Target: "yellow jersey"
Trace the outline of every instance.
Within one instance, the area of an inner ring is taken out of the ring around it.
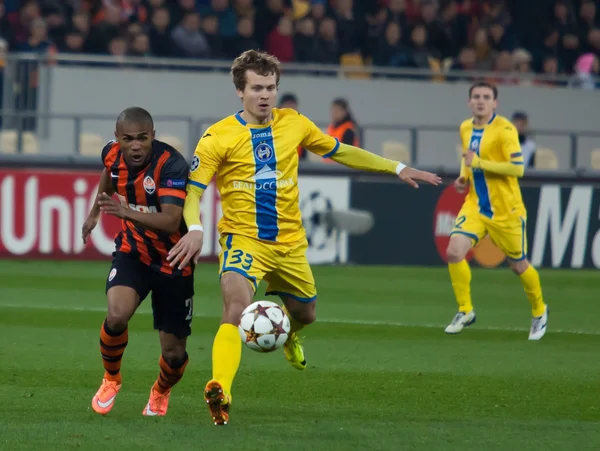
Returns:
[[[221,197],[223,216],[218,225],[219,233],[241,235],[272,242],[293,243],[305,238],[299,204],[298,171],[299,157],[296,149],[300,146],[326,158],[333,156],[340,146],[339,140],[325,134],[310,120],[292,109],[273,109],[272,121],[264,125],[247,124],[239,112],[220,121],[209,127],[197,145],[191,165],[188,189],[204,190],[217,173],[216,185]]]
[[[481,214],[491,219],[502,221],[512,216],[525,216],[526,212],[522,198],[517,176],[501,175],[475,168],[467,168],[467,174],[471,183],[465,202],[478,209]],[[471,119],[465,120],[460,127],[460,133],[463,149],[471,149],[483,160],[498,162],[511,163],[515,165],[524,165],[523,158],[516,128],[509,120],[501,116],[494,114],[489,122],[481,127],[476,127]]]

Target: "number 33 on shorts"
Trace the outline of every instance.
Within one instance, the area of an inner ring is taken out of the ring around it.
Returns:
[[[231,235],[226,235],[221,238],[220,242],[222,249],[219,258],[221,276],[225,272],[229,271],[238,273],[242,275],[252,283],[255,291],[264,274],[266,268],[261,268],[254,259],[252,250],[249,246],[251,241],[242,237]]]

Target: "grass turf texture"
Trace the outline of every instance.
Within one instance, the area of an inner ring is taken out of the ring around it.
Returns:
[[[320,298],[317,310],[320,321],[305,331],[308,369],[300,373],[285,362],[282,351],[262,355],[245,348],[236,380],[230,426],[218,428],[212,425],[201,392],[210,375],[210,352],[222,309],[215,265],[198,266],[193,333],[188,342],[190,362],[183,379],[173,392],[167,417],[149,419],[140,415],[158,371],[158,335],[153,331],[148,298],[130,324],[130,338],[123,362],[123,387],[110,414],[104,418],[91,411],[90,402],[101,381],[103,371],[98,347],[99,331],[105,308],[104,286],[110,263],[0,261],[0,449],[142,449],[146,450],[191,449],[255,450],[264,448],[348,450],[600,450],[600,305],[598,301],[600,278],[596,271],[541,271],[545,297],[551,308],[549,331],[541,342],[527,342],[530,308],[518,280],[507,270],[473,270],[473,296],[479,322],[459,336],[447,336],[442,331],[456,310],[446,269],[379,267],[314,267]]]

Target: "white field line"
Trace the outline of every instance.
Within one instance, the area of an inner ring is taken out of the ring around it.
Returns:
[[[372,326],[382,326],[408,328],[417,328],[444,329],[447,324],[440,324],[426,323],[422,324],[416,323],[407,323],[392,321],[367,320],[317,317],[317,323],[350,324]],[[48,304],[36,304],[6,303],[0,302],[0,308],[37,309],[63,311],[102,312],[106,312],[106,308],[102,307],[78,306],[64,306]],[[585,335],[597,336],[600,335],[600,331],[588,330],[553,329],[550,321],[549,333],[554,334],[562,334]],[[472,328],[476,330],[510,332],[528,332],[529,329],[521,327],[511,327],[481,326],[477,325]],[[215,316],[196,313],[193,316],[208,318],[216,318]],[[136,315],[147,315],[152,313],[148,311],[138,311]]]

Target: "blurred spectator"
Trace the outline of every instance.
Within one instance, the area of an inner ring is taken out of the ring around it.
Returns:
[[[339,50],[341,54],[354,53],[361,50],[361,37],[364,33],[365,26],[364,21],[359,15],[355,15],[353,9],[353,0],[336,0],[334,13],[337,24],[337,34],[339,46]]]
[[[308,16],[299,21],[297,27],[294,39],[295,57],[296,62],[312,62],[314,57],[318,50],[317,46],[316,31],[316,27],[314,19]]]
[[[429,68],[430,66],[429,62],[430,58],[439,58],[439,52],[430,50],[427,44],[428,38],[426,28],[422,25],[417,25],[412,31],[411,35],[412,57],[412,66],[418,68]]]
[[[587,45],[587,51],[593,53],[598,57],[600,57],[600,29],[596,28],[591,30],[588,34]]]
[[[218,18],[219,30],[219,34],[225,38],[234,37],[237,31],[236,15],[229,4],[229,0],[211,0],[209,7],[200,8],[200,12],[201,16],[205,16],[210,15]]]
[[[409,30],[409,22],[406,13],[406,0],[389,0],[387,10],[388,22],[395,22],[400,26],[402,30]]]
[[[449,57],[453,57],[457,55],[460,49],[467,45],[469,20],[467,16],[459,13],[458,5],[456,0],[449,0],[442,9],[441,14],[440,29],[442,33],[441,42],[441,51],[444,58]]]
[[[586,90],[594,90],[596,86],[593,77],[598,75],[600,71],[599,59],[592,53],[586,53],[579,57],[575,66],[575,74],[571,79],[569,83],[570,86]]]
[[[210,50],[206,39],[200,30],[200,17],[198,13],[187,13],[182,22],[173,31],[171,36],[174,43],[184,57],[203,58],[208,58]]]
[[[83,48],[85,41],[83,35],[79,32],[75,30],[71,30],[65,37],[63,48],[58,49],[63,52],[75,54],[83,53]]]
[[[283,0],[265,0],[265,6],[258,11],[256,17],[254,26],[255,32],[255,38],[261,48],[265,47],[267,37],[278,25],[282,16],[284,15],[285,9]]]
[[[237,28],[238,36],[228,45],[229,55],[230,58],[234,58],[244,51],[252,49],[256,49],[259,47],[254,35],[254,22],[249,18],[241,18],[238,22]]]
[[[28,39],[32,21],[41,16],[39,5],[35,0],[27,0],[20,3],[18,11],[8,15],[8,19],[12,33],[13,41],[9,43],[9,48],[17,47],[26,43]]]
[[[130,55],[138,57],[151,56],[150,46],[150,42],[149,37],[145,34],[141,33],[134,36],[132,40],[130,51]]]
[[[583,0],[579,12],[579,16],[580,22],[579,27],[580,37],[582,41],[585,40],[588,35],[589,31],[600,26],[600,21],[597,15],[597,11],[596,4],[591,0]]]
[[[476,62],[477,62],[476,57],[477,58],[475,50],[468,47],[464,47],[461,51],[458,58],[452,65],[450,69],[450,73],[448,77],[447,77],[449,81],[460,81],[471,82],[473,79],[471,75],[455,75],[451,72],[458,71],[474,71],[477,69]]]
[[[412,65],[412,57],[409,49],[401,43],[401,28],[396,22],[389,22],[386,28],[385,34],[378,47],[376,52],[373,57],[373,63],[380,66],[409,67]]]
[[[481,28],[475,32],[474,39],[474,48],[476,61],[475,66],[476,70],[489,71],[492,69],[494,61],[494,54],[490,45],[490,41],[487,29]]]
[[[549,56],[544,59],[542,65],[542,74],[545,76],[549,76],[553,78],[559,74],[559,62],[557,58],[553,56]],[[548,80],[538,80],[535,84],[542,86],[554,87],[559,84],[555,81],[550,79]]]
[[[174,56],[176,53],[176,48],[171,36],[170,21],[170,14],[168,9],[165,8],[153,9],[149,34],[150,46],[154,55],[160,57],[165,57]]]
[[[527,114],[521,111],[515,111],[512,116],[512,121],[517,130],[521,147],[521,150],[525,167],[533,167],[535,163],[536,144],[528,135],[528,118]]]
[[[321,21],[319,28],[319,34],[317,38],[317,51],[314,57],[314,61],[323,64],[339,64],[340,54],[336,31],[336,22],[332,19],[326,18]]]
[[[34,18],[30,24],[30,35],[26,42],[21,44],[17,48],[17,50],[23,52],[46,53],[55,50],[52,43],[48,38],[46,22],[41,18]]]
[[[68,30],[67,28],[66,13],[64,10],[55,4],[49,4],[44,10],[44,16],[48,31],[48,38],[58,47],[62,47]]]
[[[256,9],[253,0],[233,0],[233,8],[238,18],[243,18],[241,17],[248,18],[254,20],[256,13]]]
[[[187,14],[196,12],[195,0],[175,0],[167,3],[170,11],[171,20],[171,24],[175,25],[179,25]]]
[[[4,3],[0,3],[0,38],[2,41],[6,51],[10,42],[14,42],[14,39],[11,25],[6,15]]]
[[[117,7],[108,4],[105,8],[104,14],[102,19],[90,29],[85,47],[87,52],[99,54],[104,53],[109,53],[108,44],[111,40],[121,36],[121,10]]]
[[[294,56],[293,25],[291,20],[283,15],[277,27],[269,33],[265,45],[266,51],[275,56],[283,63],[294,61]]]
[[[565,0],[557,0],[554,6],[554,21],[553,26],[558,32],[561,35],[572,32],[577,26],[574,14],[570,9],[569,3]]]
[[[348,102],[346,99],[338,98],[333,100],[330,110],[331,122],[327,130],[327,134],[338,139],[339,142],[342,143],[355,146],[359,146],[358,132],[356,123],[351,114]]]
[[[157,10],[162,9],[166,7],[166,0],[148,0],[148,17],[152,17]]]
[[[438,49],[442,51],[446,48],[444,41],[444,32],[442,29],[440,24],[437,19],[437,4],[432,0],[422,0],[421,5],[421,24],[427,32],[427,47],[429,48]],[[444,56],[451,56],[452,52],[447,54],[441,54]]]
[[[386,26],[388,25],[388,12],[386,8],[381,5],[371,13],[366,15],[367,29],[367,37],[366,35],[367,43],[366,50],[369,55],[375,55],[379,49],[379,45],[382,40],[381,38],[385,33]]]
[[[210,59],[224,59],[229,58],[225,48],[235,45],[235,37],[233,38],[226,39],[219,34],[219,19],[215,16],[209,15],[202,18],[202,32],[207,40],[210,51]],[[246,34],[252,37],[252,22],[249,20],[250,28],[250,32]],[[240,22],[236,27],[240,28]]]
[[[313,0],[311,10],[309,15],[313,18],[319,27],[321,21],[326,17],[326,0]]]
[[[290,108],[295,110],[298,111],[298,102],[297,98],[294,94],[290,93],[285,93],[280,97],[279,108]]]
[[[515,39],[510,32],[508,32],[504,25],[500,22],[495,22],[490,26],[489,31],[491,39],[491,45],[494,50],[499,52],[502,51],[507,51],[511,52],[515,49],[516,45]]]
[[[576,61],[580,53],[580,46],[579,39],[577,35],[573,33],[570,33],[563,35],[559,49],[559,56],[566,68],[570,71],[570,69],[574,67]]]
[[[531,85],[533,76],[531,62],[532,64],[532,58],[531,54],[527,51],[523,49],[518,49],[513,52],[512,56],[514,67],[516,71],[520,76],[520,85]]]
[[[509,84],[513,85],[519,83],[519,79],[514,75],[515,66],[512,54],[508,51],[501,51],[498,55],[495,62],[494,71],[497,73],[493,80],[489,80],[495,84]]]

